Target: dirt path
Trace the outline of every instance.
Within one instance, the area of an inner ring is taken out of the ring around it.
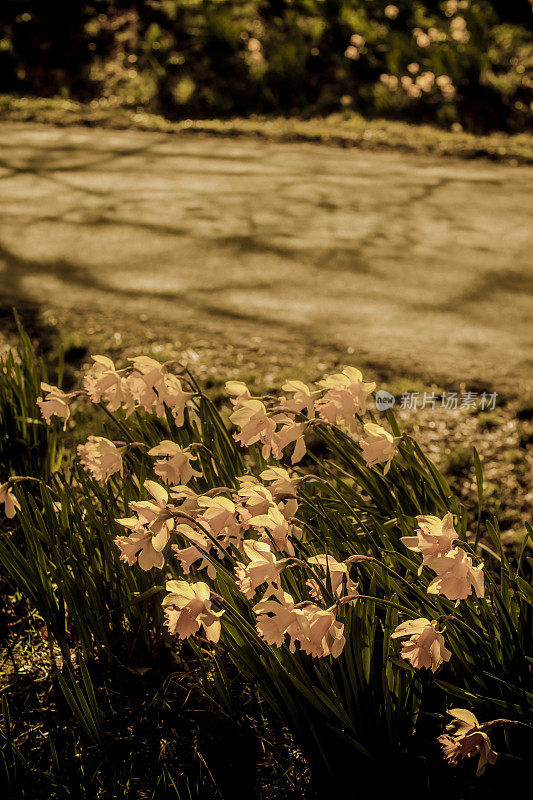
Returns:
[[[169,344],[200,348],[230,347],[233,353],[261,341],[262,352],[300,352],[308,359],[330,347],[350,362],[463,384],[478,380],[497,388],[521,385],[531,373],[532,252],[531,207],[533,168],[331,148],[312,144],[277,144],[249,139],[184,138],[162,134],[2,123],[0,127],[0,291],[4,302],[34,301],[53,319],[89,334],[107,331],[111,340],[136,343],[160,338]]]

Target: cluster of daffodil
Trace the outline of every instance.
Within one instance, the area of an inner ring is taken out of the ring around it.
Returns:
[[[217,574],[212,560],[232,554],[235,578],[244,596],[251,600],[262,586],[261,599],[253,605],[259,633],[268,644],[281,646],[288,635],[291,650],[298,643],[303,651],[316,657],[340,654],[344,646],[343,623],[336,619],[338,602],[356,602],[356,585],[349,575],[349,558],[343,564],[324,552],[302,559],[295,557],[302,534],[296,515],[298,510],[297,487],[300,480],[278,465],[262,471],[259,479],[249,475],[241,476],[237,492],[220,487],[199,496],[186,483],[201,474],[193,468],[195,454],[166,439],[147,453],[155,458],[154,472],[166,486],[148,479],[143,485],[153,499],[129,503],[135,516],[116,521],[131,533],[115,538],[122,560],[131,565],[137,561],[141,569],[164,568],[164,552],[173,533],[186,540],[188,546],[170,545],[186,576],[193,565],[213,580]],[[240,429],[234,439],[246,448],[259,442],[263,458],[281,459],[286,448],[293,444],[291,461],[296,464],[305,454],[305,430],[316,420],[330,424],[343,424],[351,433],[355,430],[356,414],[365,413],[368,397],[376,385],[364,382],[358,369],[348,367],[341,374],[329,376],[314,390],[299,381],[288,381],[282,388],[287,393],[268,406],[261,400],[252,396],[243,382],[229,382],[226,387],[233,399],[232,422]],[[184,389],[180,379],[151,358],[132,358],[132,367],[125,372],[116,370],[110,358],[94,356],[94,366],[84,380],[85,393],[95,403],[103,402],[109,411],[124,410],[127,416],[138,407],[162,417],[168,408],[179,425],[183,423],[185,406],[192,394]],[[219,640],[223,611],[213,612],[210,588],[205,582],[168,581],[168,594],[163,603],[170,632],[186,639],[202,627],[208,640]],[[126,446],[119,446],[103,437],[91,436],[85,444],[78,447],[80,462],[101,482],[122,471],[122,461]],[[374,423],[366,423],[360,445],[367,464],[383,463],[387,472],[394,454],[396,441],[390,433]],[[44,384],[45,397],[37,401],[47,422],[55,415],[68,422],[71,401],[80,393],[68,394]],[[308,585],[311,599],[300,602],[283,589],[280,576],[284,569],[298,566],[309,571]],[[328,580],[336,599],[334,605],[326,608],[320,586]]]
[[[220,574],[233,581],[254,620],[256,633],[266,645],[302,652],[314,658],[339,657],[346,645],[344,615],[348,607],[361,602],[356,571],[363,562],[376,561],[376,554],[360,553],[341,558],[307,540],[305,516],[298,515],[305,498],[302,489],[318,478],[293,467],[306,455],[306,433],[317,425],[339,429],[358,447],[362,461],[385,481],[401,439],[374,422],[362,421],[375,383],[365,382],[359,369],[348,367],[310,387],[296,379],[284,383],[280,397],[254,397],[244,383],[230,380],[225,386],[233,407],[230,418],[236,429],[234,440],[242,447],[260,450],[262,469],[238,477],[234,486],[216,486],[202,492],[189,486],[203,476],[195,442],[185,447],[167,439],[148,449],[156,479],[143,481],[148,498],[129,502],[132,516],[115,520],[127,533],[115,537],[121,560],[144,570],[163,569],[169,557],[182,576],[195,576],[204,580],[169,579],[163,608],[169,632],[184,640],[201,631],[209,642],[219,642],[224,614],[233,615],[232,602],[216,583]],[[129,369],[117,370],[109,357],[95,356],[82,391],[69,393],[43,383],[38,405],[47,424],[56,415],[67,424],[73,400],[83,395],[112,412],[122,409],[127,417],[138,408],[162,418],[170,414],[177,427],[183,426],[186,413],[194,417],[194,386],[148,356],[133,358]],[[484,567],[480,561],[475,565],[459,540],[451,512],[443,517],[417,514],[414,534],[400,539],[405,549],[421,555],[419,574],[428,569],[435,575],[426,592],[459,603],[472,595],[484,598]],[[445,645],[443,621],[451,617],[443,614],[435,619],[411,618],[397,625],[390,638],[407,638],[399,654],[416,669],[436,670],[453,655]],[[456,708],[457,730],[440,738],[444,754],[453,763],[476,752],[480,755],[480,769],[494,758],[487,735],[470,713]],[[125,454],[133,443],[115,442],[101,436],[91,436],[77,451],[82,466],[100,483],[123,473]],[[0,500],[8,517],[13,517],[19,505],[9,482],[0,487]]]

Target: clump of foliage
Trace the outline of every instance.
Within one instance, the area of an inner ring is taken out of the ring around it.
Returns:
[[[487,768],[504,780],[526,768],[531,739],[533,591],[525,544],[511,554],[502,547],[496,518],[482,525],[483,483],[481,465],[474,451],[478,493],[478,514],[471,520],[443,477],[388,410],[386,428],[378,424],[368,408],[375,388],[352,366],[309,387],[297,380],[286,382],[281,397],[253,397],[242,382],[228,382],[235,434],[190,374],[176,363],[160,364],[149,357],[135,357],[125,369],[117,369],[109,358],[97,355],[81,390],[67,393],[45,383],[29,415],[45,437],[56,416],[67,426],[76,418],[76,406],[88,400],[102,410],[102,428],[77,447],[77,454],[44,476],[21,475],[13,462],[4,469],[0,494],[6,514],[0,560],[5,577],[34,605],[59,645],[66,665],[76,645],[88,662],[96,655],[121,660],[133,641],[140,652],[155,654],[171,641],[184,640],[203,658],[215,658],[218,647],[254,683],[274,713],[286,724],[309,757],[316,785],[324,791],[347,786],[354,769],[383,788],[409,780],[412,787],[462,786]],[[86,722],[87,734],[98,740],[98,711],[83,661],[80,686],[64,691],[71,707]],[[0,380],[14,391],[32,370],[31,352],[23,348],[18,357],[26,371],[14,370],[15,358],[0,373]],[[439,744],[447,761],[463,768],[452,773],[439,754]],[[307,452],[310,431],[316,447]]]
[[[148,4],[130,0],[90,0],[66,5],[56,0],[22,9],[15,3],[4,3],[0,9],[0,91],[51,96],[58,94],[101,105],[130,107],[164,114],[173,118],[227,116],[260,113],[323,115],[341,110],[460,126],[475,132],[494,129],[525,130],[531,121],[533,43],[529,27],[531,12],[528,0],[510,4],[493,0],[416,0],[370,0],[153,0]]]

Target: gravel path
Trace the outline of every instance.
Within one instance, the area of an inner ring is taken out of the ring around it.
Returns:
[[[282,144],[246,139],[228,140],[149,133],[2,123],[0,127],[0,294],[5,302],[30,301],[61,322],[84,332],[106,329],[124,340],[162,339],[193,346],[243,348],[260,340],[264,350],[300,351],[310,357],[326,348],[349,353],[348,362],[378,367],[389,364],[412,375],[457,382],[482,381],[496,388],[524,383],[531,372],[532,252],[531,207],[533,168],[390,153],[372,153],[308,144]]]

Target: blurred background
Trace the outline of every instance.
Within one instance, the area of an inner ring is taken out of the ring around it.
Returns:
[[[364,114],[459,125],[470,131],[483,132],[493,129],[523,131],[531,121],[532,54],[530,0],[402,0],[392,4],[381,0],[104,0],[67,2],[63,0],[4,0],[0,5],[0,82],[2,91],[49,97],[58,95],[104,106],[123,106],[156,112],[172,118],[223,117],[255,113],[313,115],[352,109]]]

